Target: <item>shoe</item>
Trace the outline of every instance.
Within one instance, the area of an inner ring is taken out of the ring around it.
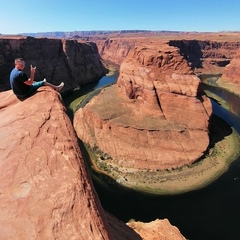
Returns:
[[[61,84],[57,86],[55,90],[59,92],[61,91],[61,90],[64,86],[64,82],[61,83]]]

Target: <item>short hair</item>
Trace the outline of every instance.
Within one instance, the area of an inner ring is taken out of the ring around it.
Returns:
[[[23,61],[25,60],[22,58],[16,58],[14,61],[15,65],[16,64]]]

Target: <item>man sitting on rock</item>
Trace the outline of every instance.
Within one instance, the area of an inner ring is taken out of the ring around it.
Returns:
[[[30,78],[22,71],[25,67],[25,62],[23,58],[16,58],[14,64],[15,62],[15,68],[11,71],[10,76],[10,84],[13,91],[16,96],[21,98],[25,98],[29,97],[32,93],[36,92],[37,89],[42,86],[49,86],[59,92],[61,92],[60,91],[64,85],[63,81],[60,85],[56,86],[49,83],[45,79],[41,81],[37,82],[34,81],[34,78],[36,67],[32,67],[32,64],[31,67],[31,73]]]

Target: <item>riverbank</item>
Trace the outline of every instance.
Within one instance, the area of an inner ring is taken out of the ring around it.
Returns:
[[[91,149],[86,145],[85,146],[88,153],[86,161],[91,163],[91,167],[94,171],[96,173],[94,177],[107,179],[107,181],[116,186],[152,194],[161,195],[178,194],[202,188],[214,181],[226,171],[231,163],[239,156],[240,142],[239,137],[236,131],[220,118],[214,116],[213,119],[212,129],[210,130],[211,140],[211,144],[209,150],[202,159],[191,165],[169,170],[157,170],[153,171],[149,170],[141,170],[122,167],[113,163],[117,161],[111,161],[111,157],[106,155],[97,148]],[[76,109],[79,107],[83,107],[93,96],[99,93],[100,89],[97,89],[89,94],[82,96]],[[216,100],[220,103],[221,99]],[[221,103],[222,106],[225,103]]]
[[[207,85],[224,89],[229,92],[234,94],[239,97],[240,97],[240,90],[239,85],[232,82],[228,82],[221,78],[222,75],[218,75],[210,74],[209,75],[205,75],[199,76],[202,82],[203,83]]]
[[[96,146],[93,150],[86,146],[85,146],[88,152],[89,159],[86,161],[91,161],[92,167],[97,174],[94,175],[99,176],[108,176],[108,182],[111,182],[114,186],[124,187],[138,191],[152,194],[161,195],[178,194],[202,188],[214,181],[226,171],[233,160],[237,159],[239,154],[240,144],[238,133],[219,117],[213,115],[212,129],[210,130],[211,144],[208,151],[202,159],[191,165],[169,170],[157,170],[153,171],[149,170],[140,170],[132,168],[125,168],[116,164],[112,161],[104,160],[112,157],[106,156]],[[94,95],[98,94],[97,91],[93,92],[80,104],[82,108]],[[222,99],[218,99],[219,103]]]
[[[211,131],[212,141],[210,149],[204,158],[195,163],[190,166],[186,166],[170,170],[150,171],[149,170],[143,171],[111,165],[102,166],[102,161],[94,156],[93,153],[90,154],[93,168],[99,173],[107,175],[116,181],[116,183],[127,188],[128,188],[142,192],[160,195],[163,194],[178,194],[202,188],[214,181],[226,171],[231,163],[231,162],[235,160],[239,154],[240,144],[239,136],[234,129],[233,129],[221,119],[215,116],[213,120],[213,127]]]

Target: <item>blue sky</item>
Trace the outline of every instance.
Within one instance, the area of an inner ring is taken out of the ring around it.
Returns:
[[[215,32],[222,31],[240,31],[240,0],[85,0],[12,0],[10,1],[1,1],[0,26],[0,34],[30,33],[42,32],[67,31],[114,30],[158,30],[181,31]]]

